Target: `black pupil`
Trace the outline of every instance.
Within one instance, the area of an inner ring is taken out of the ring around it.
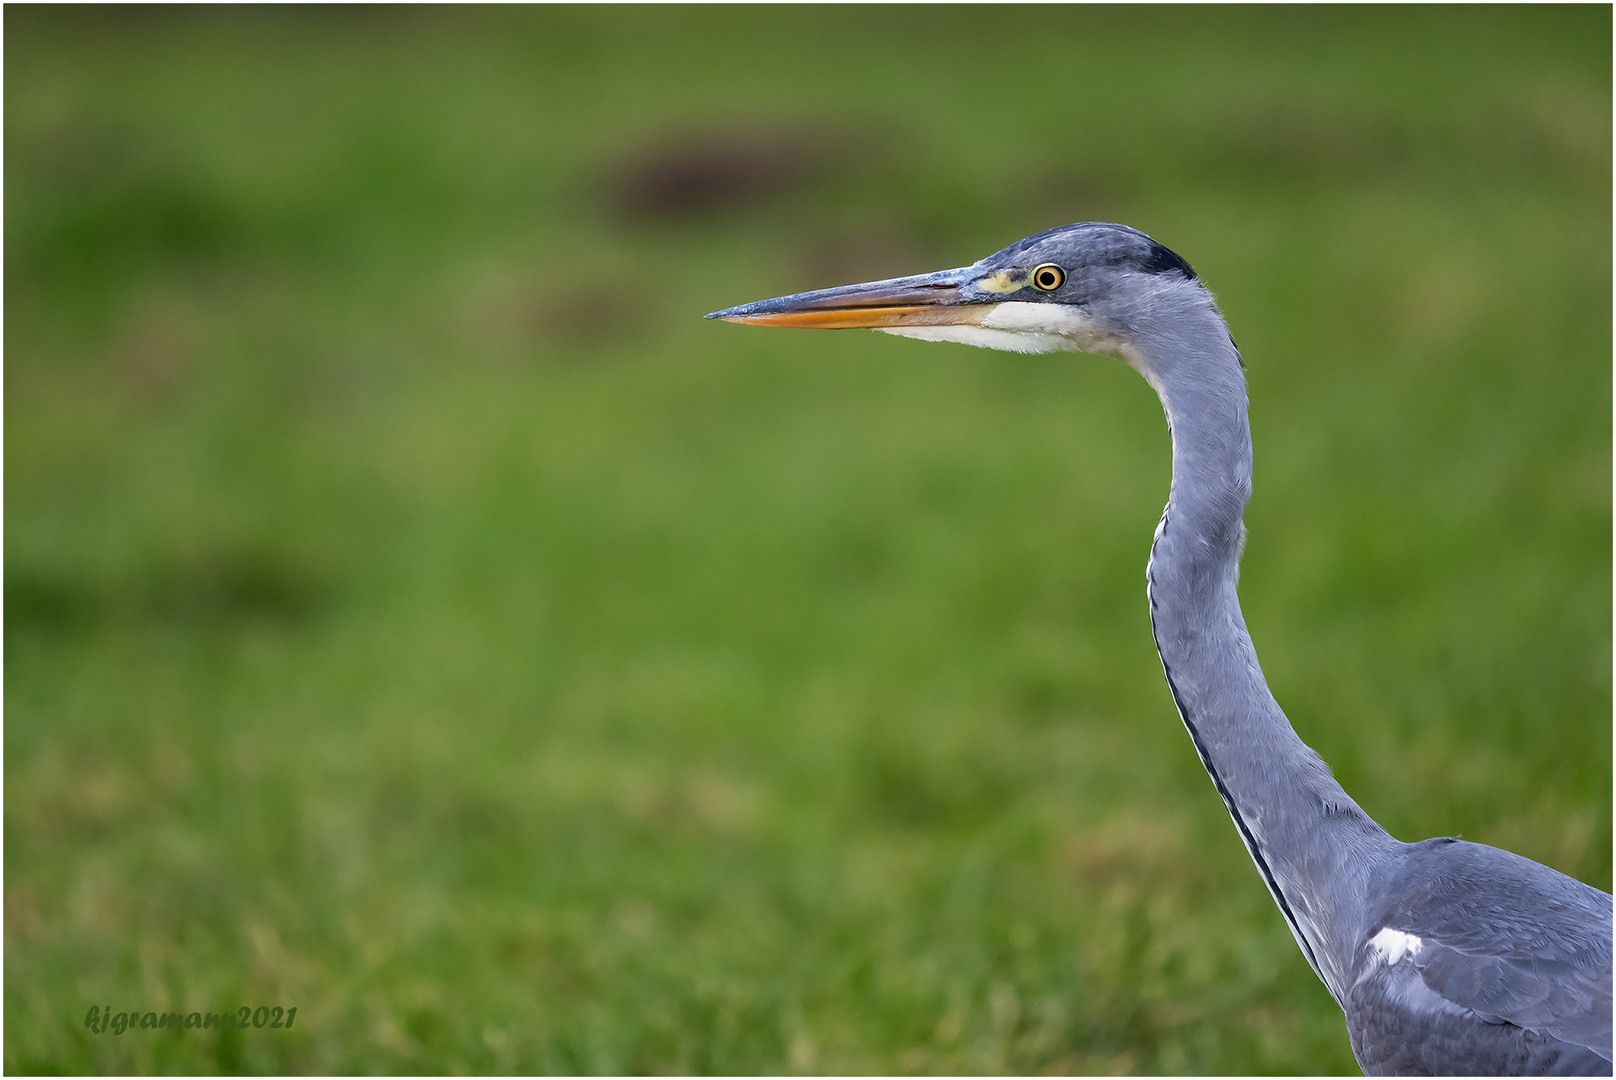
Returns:
[[[1053,270],[1046,269],[1039,272],[1038,279],[1038,283],[1041,288],[1048,289],[1054,288],[1057,282],[1057,277]]]

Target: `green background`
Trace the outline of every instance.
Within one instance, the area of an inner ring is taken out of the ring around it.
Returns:
[[[1089,356],[1015,356],[868,334],[768,331],[702,321],[705,311],[799,289],[966,264],[1032,231],[1085,218],[1130,222],[1184,254],[1217,294],[1248,363],[1257,466],[1242,584],[1247,618],[1279,702],[1357,800],[1401,839],[1462,832],[1611,888],[1611,11],[1607,8],[904,8],[5,10],[5,1070],[10,1071],[1351,1072],[1341,1014],[1298,954],[1178,724],[1151,645],[1142,568],[1168,482],[1168,442],[1155,396],[1122,364]],[[293,1031],[88,1033],[89,1005],[146,1010],[298,1006]]]

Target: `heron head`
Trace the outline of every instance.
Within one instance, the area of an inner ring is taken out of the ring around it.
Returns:
[[[712,313],[706,317],[756,325],[830,329],[869,328],[912,338],[955,342],[1026,353],[1065,351],[1113,353],[1137,363],[1136,339],[1168,297],[1193,293],[1197,301],[1209,298],[1186,261],[1136,229],[1109,223],[1082,223],[1055,228],[1028,237],[968,267],[795,294],[741,305]]]

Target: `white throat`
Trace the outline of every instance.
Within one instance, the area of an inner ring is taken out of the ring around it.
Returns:
[[[973,323],[880,327],[881,332],[922,340],[955,342],[981,347],[1024,353],[1043,353],[1061,351],[1116,354],[1131,360],[1133,351],[1124,342],[1104,332],[1078,308],[1065,304],[1016,301],[1008,301],[984,307],[980,319]]]

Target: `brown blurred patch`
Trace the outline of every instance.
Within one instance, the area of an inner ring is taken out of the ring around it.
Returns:
[[[114,341],[113,353],[129,385],[138,397],[155,402],[174,400],[191,379],[201,344],[201,333],[196,312],[183,302],[172,300],[147,306],[136,314],[121,328]]]
[[[1128,893],[1146,885],[1157,886],[1170,882],[1181,886],[1195,873],[1184,853],[1181,830],[1173,824],[1125,814],[1110,817],[1098,827],[1075,835],[1066,846],[1063,860],[1079,880],[1089,888],[1104,891],[1115,885]]]
[[[756,128],[743,128],[718,131],[677,133],[627,151],[606,168],[600,187],[608,209],[616,216],[629,221],[676,220],[709,216],[773,198],[811,183],[839,154],[836,139],[822,133]]]
[[[606,288],[604,278],[600,284],[578,284],[560,288],[544,288],[524,306],[526,326],[538,337],[567,344],[597,343],[606,344],[630,341],[641,336],[643,331],[657,319],[658,305],[655,297],[624,297],[621,293]]]
[[[6,939],[38,937],[46,925],[41,903],[34,889],[26,884],[12,884],[5,890],[4,923]]]
[[[800,278],[804,289],[924,273],[943,268],[939,255],[923,242],[915,230],[901,222],[894,221],[855,228],[838,229],[815,240],[800,258]]]
[[[639,280],[643,269],[627,260],[600,259],[591,264],[549,268],[518,265],[494,267],[468,288],[457,303],[459,332],[475,352],[531,357],[535,346],[543,346],[546,359],[598,359],[587,347],[618,345],[638,339],[664,315],[655,288],[640,296],[627,295],[613,283]]]
[[[754,829],[761,809],[762,797],[757,789],[712,767],[699,766],[687,772],[665,775],[656,775],[639,771],[627,771],[621,778],[617,792],[619,805],[625,815],[643,824],[669,829],[688,831],[719,838],[732,838],[747,835]]]
[[[216,548],[157,564],[146,572],[143,590],[151,614],[180,621],[213,625],[252,622],[285,623],[301,621],[316,614],[329,598],[328,583],[316,568],[276,548],[247,545]]]
[[[145,817],[154,804],[145,776],[94,751],[75,753],[48,751],[32,758],[12,779],[8,808],[29,844],[42,845],[58,844],[86,837],[101,836]]]

